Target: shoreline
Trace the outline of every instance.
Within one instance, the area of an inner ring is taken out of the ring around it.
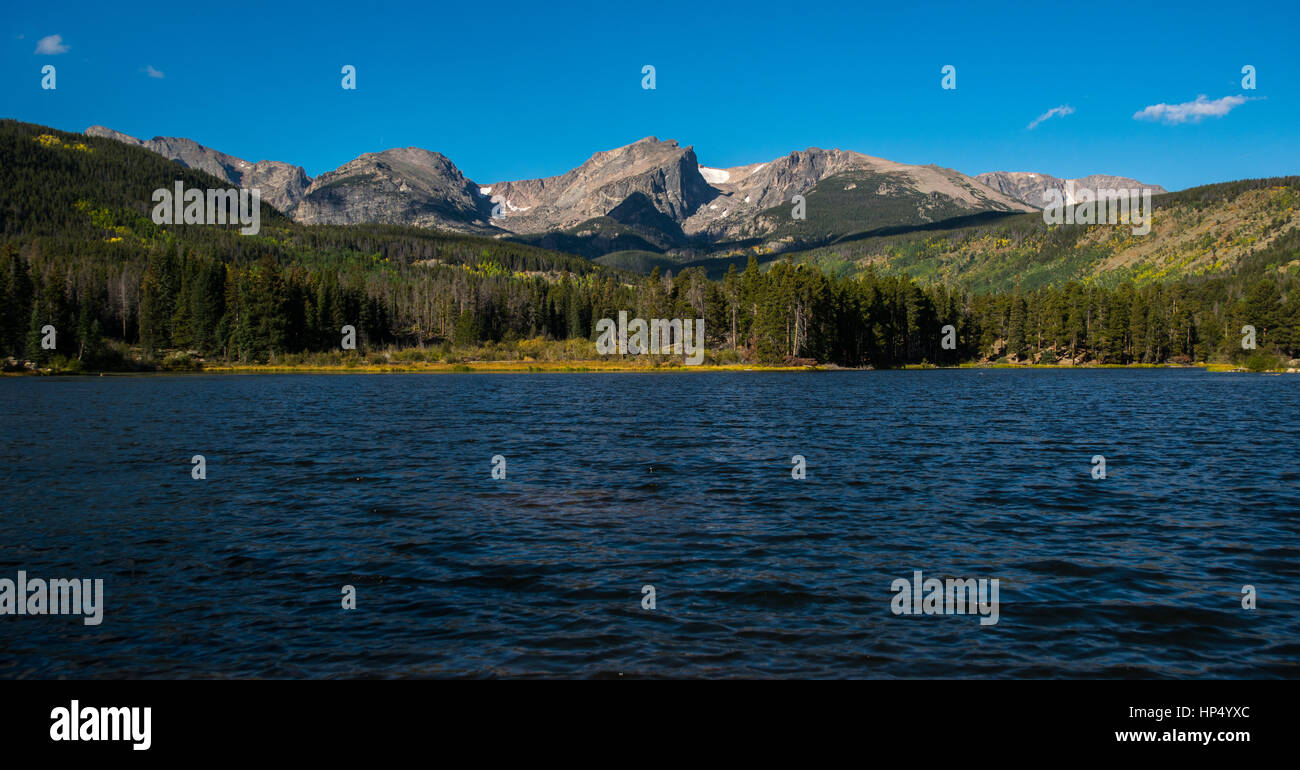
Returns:
[[[658,366],[594,360],[590,361],[555,362],[482,361],[457,364],[431,363],[329,365],[309,364],[221,364],[192,369],[53,371],[7,371],[0,374],[9,377],[58,377],[283,374],[507,374],[570,373],[624,373],[663,374],[702,372],[823,372],[998,370],[1068,370],[1197,369],[1213,373],[1241,373],[1276,374],[1297,373],[1295,369],[1254,372],[1233,364],[1211,363],[1183,364],[1046,364],[968,363],[955,366],[911,365],[890,368],[846,367],[830,365],[771,366],[738,364],[662,365]]]

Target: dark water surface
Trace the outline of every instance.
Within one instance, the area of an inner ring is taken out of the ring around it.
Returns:
[[[98,628],[67,616],[0,616],[0,677],[705,676],[898,677],[1300,677],[1300,376],[1210,374],[1195,370],[926,372],[105,377],[0,379],[0,576],[104,578],[106,615]],[[982,627],[976,615],[900,617],[890,613],[891,582],[918,569],[928,577],[999,578],[1000,622]],[[358,609],[340,609],[340,587],[356,586]],[[190,478],[193,454],[206,456],[207,480]],[[656,586],[657,609],[641,609],[642,585]],[[794,454],[807,457],[807,479],[790,478]],[[1105,455],[1108,479],[1093,480],[1091,457]],[[491,457],[506,457],[507,479],[491,479]],[[1258,610],[1241,608],[1243,585],[1258,591]]]

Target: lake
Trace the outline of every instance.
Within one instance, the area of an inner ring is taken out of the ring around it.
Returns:
[[[258,375],[0,379],[0,578],[103,578],[103,624],[64,615],[0,615],[0,677],[1043,677],[1300,678],[1300,377],[1161,370],[958,370],[806,373]],[[974,614],[895,614],[893,583],[918,571],[931,578],[998,579],[1001,593],[995,625]],[[204,457],[206,479],[192,478],[192,456]],[[804,456],[806,478],[792,478],[793,455]],[[343,586],[353,586],[356,609],[342,609]],[[1258,607],[1243,609],[1243,587],[1250,585]]]

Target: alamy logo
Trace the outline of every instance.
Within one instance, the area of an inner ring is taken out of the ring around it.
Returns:
[[[685,354],[685,365],[702,364],[704,353],[704,319],[652,319],[648,322],[640,318],[627,319],[627,311],[620,311],[618,321],[604,317],[596,323],[595,330],[601,334],[596,343],[597,353],[601,355],[633,353],[631,354]]]
[[[52,741],[133,741],[133,750],[148,750],[151,745],[151,707],[80,707],[78,700],[72,700],[69,707],[55,707],[49,715],[53,722],[49,733]]]
[[[1044,202],[1043,217],[1045,224],[1108,224],[1113,225],[1130,224],[1134,235],[1147,235],[1151,228],[1152,205],[1150,189],[1103,189],[1075,188],[1072,180],[1067,180],[1064,195],[1057,189],[1048,189],[1043,192]]]
[[[103,618],[103,579],[28,579],[26,571],[18,571],[16,581],[6,578],[0,579],[0,615],[83,615],[83,625],[92,626],[99,625]]]
[[[242,224],[240,232],[245,235],[256,235],[260,229],[260,189],[184,189],[182,181],[176,181],[174,193],[166,188],[157,188],[152,195],[152,200],[156,205],[152,213],[152,221],[159,225],[184,224],[188,225],[215,224]]]
[[[999,618],[999,579],[956,579],[950,578],[945,581],[937,578],[923,579],[922,571],[918,570],[913,573],[913,581],[902,578],[894,580],[890,590],[897,593],[891,601],[891,611],[896,615],[930,615],[981,614],[980,625],[995,625]]]

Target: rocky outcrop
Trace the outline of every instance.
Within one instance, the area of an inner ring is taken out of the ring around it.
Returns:
[[[496,183],[482,189],[501,214],[499,226],[517,233],[539,232],[566,228],[593,218],[609,214],[634,195],[640,194],[660,213],[680,223],[718,194],[701,176],[692,147],[681,148],[676,141],[660,141],[652,136],[633,144],[595,154],[580,166],[562,175],[540,179]]]
[[[312,182],[294,212],[296,221],[308,224],[338,224],[381,223],[443,228],[471,232],[497,231],[491,222],[491,204],[451,161],[441,154],[418,148],[408,147],[365,154],[333,171],[321,175]]]

